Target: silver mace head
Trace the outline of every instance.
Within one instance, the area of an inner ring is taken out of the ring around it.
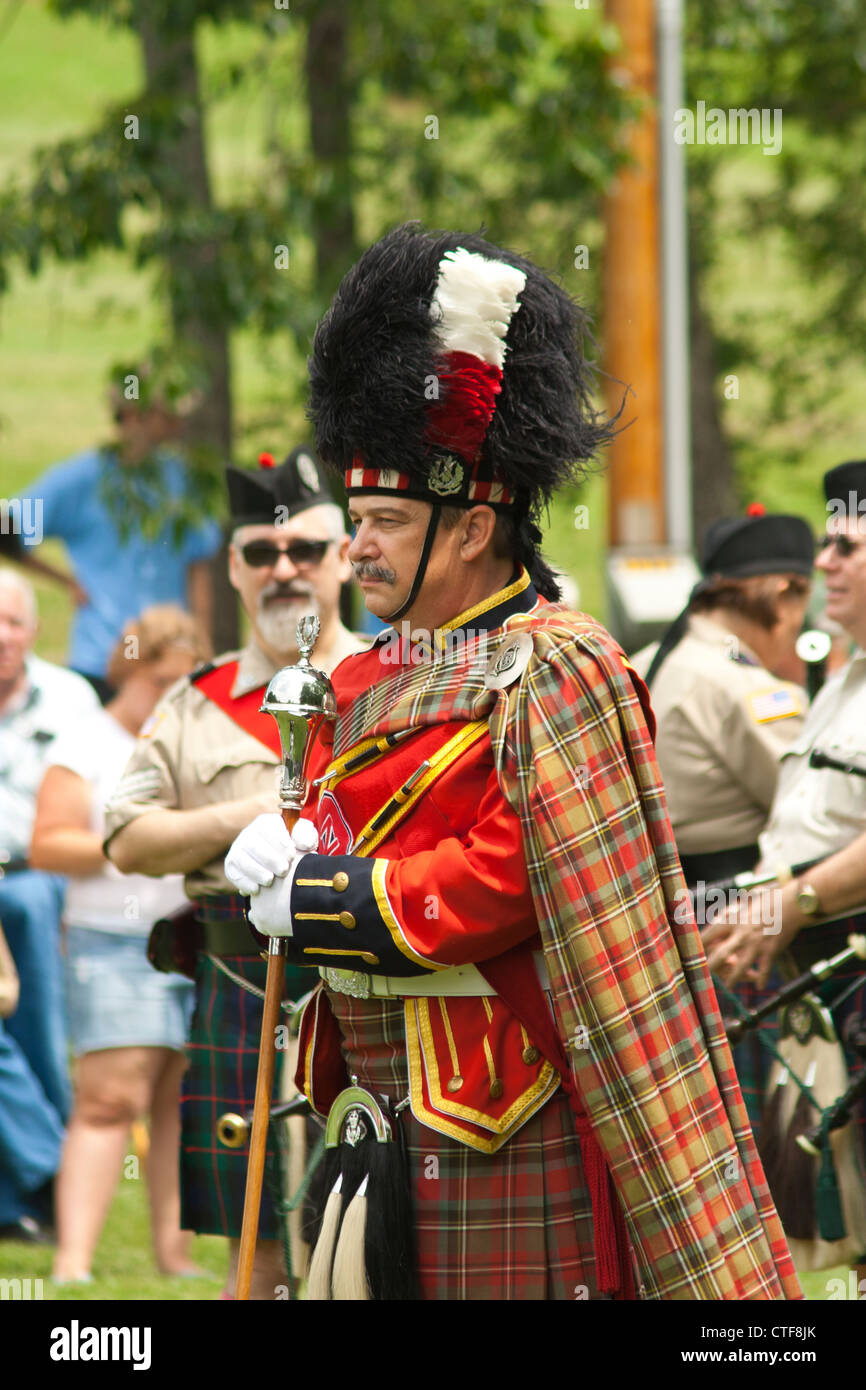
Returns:
[[[307,615],[300,620],[297,627],[297,639],[301,657],[296,665],[284,667],[273,676],[266,691],[260,711],[272,714],[278,725],[282,754],[282,775],[280,787],[280,808],[301,811],[309,791],[306,773],[310,752],[317,733],[324,721],[336,718],[336,696],[328,676],[313,667],[309,659],[320,629],[318,616]]]

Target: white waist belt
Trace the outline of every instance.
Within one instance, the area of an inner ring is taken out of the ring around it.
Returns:
[[[495,995],[496,991],[475,966],[470,964],[455,967],[429,974],[410,977],[391,977],[329,967],[320,967],[320,974],[327,987],[334,991],[358,998],[447,997],[474,997]],[[543,952],[534,951],[533,959],[540,984],[546,991],[549,987]]]

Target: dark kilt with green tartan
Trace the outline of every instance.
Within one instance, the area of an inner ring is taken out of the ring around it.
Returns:
[[[731,1050],[738,1082],[742,1091],[749,1119],[756,1137],[760,1132],[760,1126],[770,1074],[774,1059],[766,1043],[775,1045],[778,1039],[778,1023],[775,1015],[771,1015],[749,1034]],[[783,979],[777,970],[772,970],[766,986],[760,988],[746,980],[727,990],[715,976],[714,981],[725,1021],[736,1018],[760,1006],[782,987]]]
[[[204,954],[199,954],[196,975],[195,1008],[187,1050],[191,1061],[183,1079],[181,1103],[181,1226],[199,1233],[240,1238],[249,1149],[226,1149],[216,1138],[216,1122],[227,1111],[243,1115],[252,1109],[254,1102],[262,1021],[263,1001],[228,979]],[[259,954],[222,956],[230,969],[263,991],[268,964]],[[260,1239],[277,1239],[281,1234],[266,1180],[263,1188],[259,1231]],[[316,983],[314,973],[287,966],[285,997],[299,998]],[[284,1053],[278,1051],[274,1093],[278,1095]],[[273,1150],[268,1146],[268,1169],[272,1168]]]
[[[417,1265],[423,1300],[571,1300],[596,1297],[593,1222],[571,1107],[560,1089],[496,1154],[487,1155],[458,1143],[417,1122],[407,1107],[398,1117],[406,1138],[409,1186],[414,1210]],[[359,1083],[398,1102],[408,1094],[403,1004],[398,1000],[361,1000],[329,991],[331,1006],[340,1024],[348,1072],[358,1076]]]

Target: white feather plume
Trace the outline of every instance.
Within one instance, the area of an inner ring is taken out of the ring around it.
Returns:
[[[438,283],[431,306],[431,316],[439,343],[446,352],[464,352],[502,369],[506,351],[505,339],[512,315],[519,308],[518,297],[527,282],[524,272],[503,262],[490,260],[477,253],[459,249],[445,253],[440,263]]]

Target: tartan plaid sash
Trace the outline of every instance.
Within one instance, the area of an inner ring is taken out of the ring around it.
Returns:
[[[557,1029],[570,1058],[575,1086],[622,1203],[647,1298],[716,1300],[801,1298],[800,1289],[751,1133],[697,928],[684,908],[687,899],[652,743],[648,693],[608,634],[592,619],[548,604],[534,614],[515,614],[495,633],[487,633],[426,666],[401,668],[361,694],[340,717],[335,748],[338,754],[363,738],[432,723],[487,718],[500,787],[523,824],[526,861],[554,999]],[[521,678],[505,690],[487,690],[482,671],[502,638],[522,630],[533,637],[534,653]]]

